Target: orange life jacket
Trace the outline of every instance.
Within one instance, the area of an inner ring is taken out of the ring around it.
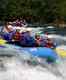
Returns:
[[[47,43],[45,47],[52,48],[53,47],[53,43]]]
[[[18,32],[16,32],[14,36],[14,40],[17,41],[19,41],[21,36],[20,37],[20,33]]]

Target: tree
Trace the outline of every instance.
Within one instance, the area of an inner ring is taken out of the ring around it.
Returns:
[[[23,16],[28,17],[32,16],[32,21],[36,21],[35,22],[37,21],[43,23],[48,23],[52,22],[57,19],[64,18],[66,18],[66,0],[61,1],[63,0],[49,0],[51,1],[45,0],[18,0],[20,1],[16,0],[0,0],[0,19],[2,20],[9,19],[11,17],[22,17]]]

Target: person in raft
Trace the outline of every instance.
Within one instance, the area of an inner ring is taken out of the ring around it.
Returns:
[[[32,37],[31,33],[31,29],[28,29],[24,32],[22,32],[20,44],[25,47],[34,47],[35,43],[34,37]]]
[[[45,39],[38,34],[35,34],[35,46],[40,47],[45,47],[46,43],[46,39]]]
[[[39,34],[35,34],[35,46],[37,47],[41,46],[40,45],[41,38]]]
[[[19,29],[16,29],[16,32],[13,34],[12,41],[16,43],[19,43],[21,36],[21,32],[20,34]]]
[[[45,47],[50,48],[55,48],[55,45],[52,40],[48,38],[46,43]]]

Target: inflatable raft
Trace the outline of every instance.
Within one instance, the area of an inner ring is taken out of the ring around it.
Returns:
[[[31,54],[33,55],[31,56],[38,56],[36,57],[46,58],[50,57],[54,59],[57,59],[57,55],[54,51],[49,48],[43,47],[39,47],[37,48],[22,48],[22,50],[29,52]]]
[[[6,42],[6,40],[0,39],[0,45],[4,45]]]
[[[55,48],[57,49],[55,49],[58,55],[64,58],[65,56],[66,58],[66,45],[62,45],[57,47]]]
[[[23,55],[23,52],[25,55],[25,51],[26,52],[33,57],[43,58],[42,59],[44,58],[49,59],[53,60],[51,61],[56,61],[58,58],[57,54],[51,49],[50,48],[42,47],[22,47],[10,44],[4,44],[4,45],[0,47],[0,49],[3,47],[9,50],[9,49],[13,49],[19,52],[18,53],[18,54]]]

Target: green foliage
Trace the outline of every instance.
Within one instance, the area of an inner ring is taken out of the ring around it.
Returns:
[[[16,16],[20,17],[25,16],[29,17],[32,16],[33,21],[46,22],[51,22],[60,17],[66,17],[66,0],[0,0],[0,19],[2,20],[9,19],[11,17],[18,17]]]

